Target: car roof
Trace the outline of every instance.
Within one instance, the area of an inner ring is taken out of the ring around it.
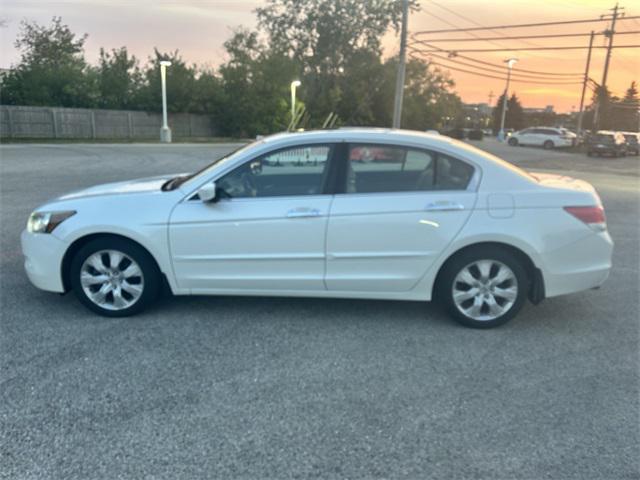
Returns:
[[[344,127],[337,129],[313,130],[298,132],[286,132],[274,134],[261,139],[266,143],[275,143],[285,140],[295,140],[296,142],[341,141],[377,141],[382,143],[397,141],[413,141],[425,142],[434,145],[451,145],[456,142],[449,137],[443,136],[436,134],[412,130],[366,127]]]

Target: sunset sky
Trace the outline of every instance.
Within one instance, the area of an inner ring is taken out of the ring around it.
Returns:
[[[13,46],[22,18],[48,24],[52,16],[60,16],[77,34],[88,33],[86,56],[90,62],[96,61],[100,47],[111,48],[124,46],[144,61],[156,46],[163,51],[179,49],[186,61],[214,67],[225,60],[222,43],[230,36],[232,27],[243,26],[251,28],[255,26],[254,8],[263,2],[250,0],[220,1],[212,0],[2,0],[0,16],[7,24],[0,30],[1,68],[9,68],[20,56]],[[409,33],[425,30],[526,23],[598,18],[614,6],[614,2],[599,0],[500,0],[489,1],[469,0],[421,0],[421,11],[412,14],[409,21]],[[581,74],[585,68],[586,50],[567,50],[563,51],[535,51],[462,53],[469,57],[497,64],[512,56],[520,59],[513,72],[520,68],[540,72],[571,73]],[[511,85],[526,107],[541,107],[553,104],[557,111],[568,111],[579,106],[580,85],[551,85],[515,82]],[[640,49],[614,49],[611,63],[608,84],[614,94],[622,95],[632,81],[640,78]],[[488,102],[489,93],[498,94],[504,89],[504,80],[485,78],[451,70],[451,76],[456,82],[456,90],[465,102]],[[435,35],[428,38],[474,38],[471,34],[488,37],[566,33],[586,33],[605,30],[607,22],[563,26]],[[491,48],[528,46],[521,40],[495,40],[491,42],[437,43],[442,49],[461,48]],[[582,37],[527,40],[537,46],[588,45],[588,36]],[[591,77],[600,83],[605,55],[605,49],[595,49],[592,59]],[[640,32],[640,18],[618,22],[616,32]],[[398,52],[398,38],[390,33],[384,38],[385,56]],[[640,34],[616,35],[614,44],[640,44]],[[620,2],[627,16],[640,15],[640,7],[637,1]],[[542,81],[573,80],[578,77],[549,76]],[[597,36],[594,46],[605,45],[605,36]],[[470,69],[466,66],[450,64],[459,68]]]

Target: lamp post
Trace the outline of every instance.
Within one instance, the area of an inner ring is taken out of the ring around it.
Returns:
[[[166,84],[166,68],[172,65],[170,61],[162,60],[164,61],[160,61],[161,76],[162,96],[163,121],[160,133],[160,141],[164,143],[171,143],[171,131],[168,125],[167,114]]]
[[[291,94],[291,122],[292,128],[296,127],[293,124],[295,116],[295,112],[296,108],[295,109],[296,93],[296,88],[300,86],[301,82],[299,80],[295,80],[290,83]]]
[[[504,61],[507,63],[508,69],[507,80],[505,89],[504,94],[501,119],[500,130],[498,136],[499,141],[505,141],[505,135],[504,128],[506,116],[509,84],[510,80],[512,67],[518,60],[514,58],[512,58]]]

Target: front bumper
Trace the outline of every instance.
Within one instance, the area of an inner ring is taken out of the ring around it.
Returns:
[[[25,258],[24,265],[28,278],[35,287],[47,291],[62,293],[64,292],[61,267],[64,254],[67,248],[67,244],[51,234],[40,234],[30,233],[25,229],[21,235],[21,245],[23,254]]]

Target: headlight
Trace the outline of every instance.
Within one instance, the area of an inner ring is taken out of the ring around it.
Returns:
[[[28,219],[27,230],[31,233],[50,233],[62,222],[76,213],[76,211],[55,211],[53,212],[33,212]]]

